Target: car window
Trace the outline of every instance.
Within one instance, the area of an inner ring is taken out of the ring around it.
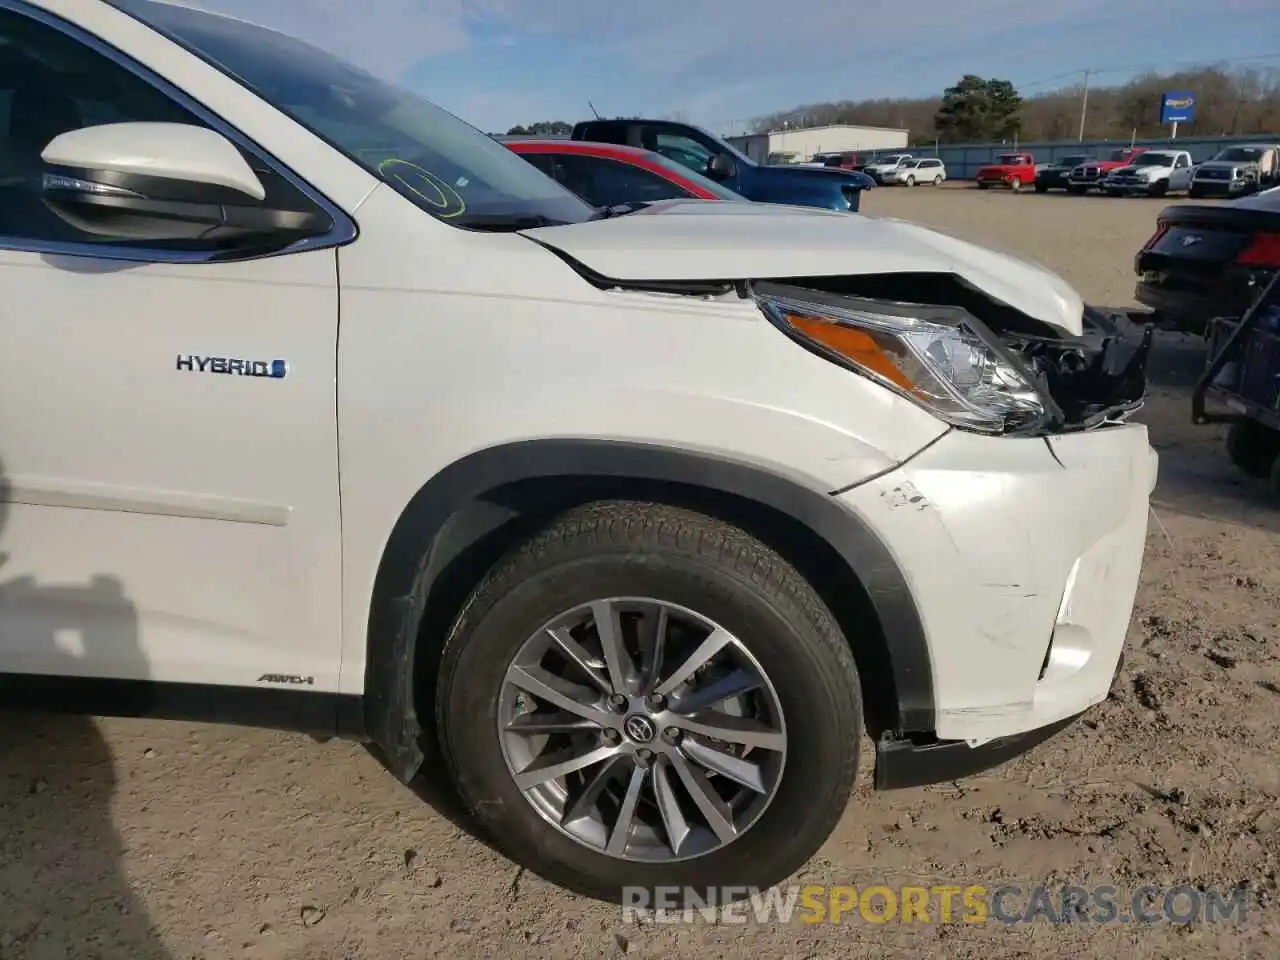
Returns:
[[[615,160],[585,155],[567,153],[554,155],[553,176],[561,184],[594,206],[603,207],[636,202],[649,202],[694,196],[689,191],[647,170]]]
[[[548,176],[554,176],[554,155],[545,153],[518,153],[526,161]]]
[[[1218,160],[1240,162],[1257,162],[1261,157],[1263,152],[1260,148],[1242,147],[1231,147],[1220,151],[1213,159]]]
[[[648,148],[662,156],[698,173],[704,172],[713,154],[710,150],[689,136],[670,132],[660,132],[655,136],[653,146]]]
[[[203,122],[150,83],[75,38],[17,13],[0,10],[0,236],[44,243],[80,243],[178,250],[207,250],[220,245],[207,242],[116,239],[83,232],[59,218],[41,200],[44,166],[40,153],[59,134],[94,125],[135,121],[180,123],[205,127]],[[267,204],[283,209],[306,210],[314,206],[296,187],[258,158],[241,151],[267,190]]]
[[[582,222],[596,212],[492,138],[430,102],[304,42],[266,28],[182,5],[144,0],[108,0],[114,5],[189,49],[304,126],[433,217],[457,227],[518,229],[534,219],[547,223]]]
[[[710,193],[720,200],[735,201],[743,202],[745,198],[741,195],[696,171],[692,171],[682,164],[656,153],[647,158],[656,165],[667,169],[678,176],[694,183],[705,191]]]

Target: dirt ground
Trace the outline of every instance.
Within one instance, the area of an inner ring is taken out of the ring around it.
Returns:
[[[1272,957],[1280,955],[1275,907],[1280,834],[1280,658],[1280,506],[1228,465],[1219,428],[1189,425],[1188,387],[1203,359],[1197,341],[1170,336],[1159,343],[1152,400],[1142,415],[1163,458],[1143,580],[1129,636],[1128,658],[1112,698],[1058,738],[993,773],[944,787],[871,795],[865,777],[836,834],[795,880],[807,884],[1112,884],[1123,892],[1149,885],[1249,885],[1245,922],[1135,925],[871,924],[857,918],[838,925],[625,923],[618,908],[570,896],[512,865],[474,838],[438,785],[403,788],[361,746],[214,726],[38,717],[11,718],[0,748],[0,959],[390,960],[431,956],[712,957]],[[1120,306],[1132,303],[1132,256],[1151,231],[1161,201],[983,193],[954,184],[940,189],[877,189],[866,200],[865,211],[918,221],[1026,253],[1060,271],[1092,302]]]

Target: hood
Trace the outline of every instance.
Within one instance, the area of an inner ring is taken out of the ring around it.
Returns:
[[[903,221],[778,204],[728,203],[680,200],[657,204],[628,215],[580,223],[522,231],[523,235],[573,258],[604,278],[627,282],[753,280],[896,273],[953,273],[988,295],[1028,315],[1070,333],[1081,334],[1083,304],[1078,294],[1061,278],[1037,264]]]
[[[863,173],[835,168],[801,166],[797,165],[762,165],[755,167],[751,174],[752,178],[762,183],[812,183],[823,184],[835,182],[859,189],[864,189],[876,186],[874,180]]]

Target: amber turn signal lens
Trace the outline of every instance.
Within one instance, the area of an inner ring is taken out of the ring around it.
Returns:
[[[829,321],[824,319],[791,312],[784,314],[787,323],[808,339],[824,346],[861,367],[881,377],[895,386],[909,393],[919,393],[917,385],[903,373],[890,352],[869,332]]]

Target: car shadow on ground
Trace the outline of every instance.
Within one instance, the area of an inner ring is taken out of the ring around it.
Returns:
[[[0,958],[88,957],[169,960],[171,954],[165,949],[142,904],[131,888],[123,868],[124,845],[112,822],[111,809],[118,782],[110,750],[96,723],[88,717],[17,712],[31,705],[37,685],[29,676],[0,674],[0,703],[4,733],[0,740]],[[59,673],[61,658],[73,659],[99,649],[139,678],[146,673],[138,636],[136,612],[117,580],[96,576],[87,584],[41,584],[31,577],[13,574],[14,558],[0,551],[0,650],[10,662],[35,653],[42,672]],[[12,510],[11,488],[0,466],[0,548]],[[82,612],[83,622],[69,622]]]
[[[1160,455],[1159,480],[1151,501],[1157,513],[1164,511],[1280,533],[1280,500],[1270,493],[1263,482],[1245,475],[1229,461],[1225,447],[1225,425],[1196,425],[1191,420],[1191,394],[1207,362],[1205,341],[1200,336],[1159,332],[1154,342],[1148,369],[1150,392],[1148,402],[1136,419],[1148,426],[1151,442]]]
[[[510,857],[487,833],[480,822],[467,809],[449,774],[442,757],[435,752],[427,756],[420,770],[407,786],[416,798],[445,819],[454,827],[496,854],[505,858]],[[365,744],[365,749],[389,775],[393,775],[392,770],[379,748],[372,744]]]

